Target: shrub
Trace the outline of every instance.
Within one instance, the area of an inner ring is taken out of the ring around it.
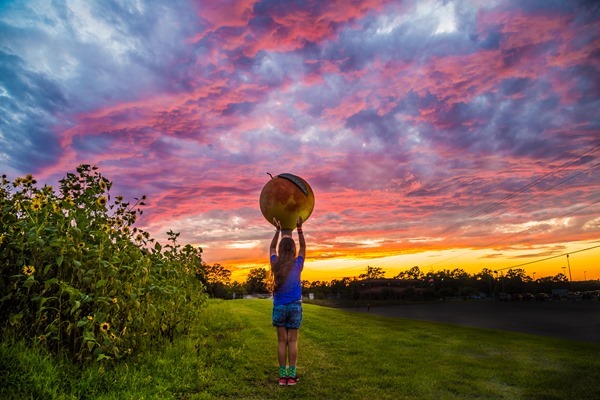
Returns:
[[[110,194],[112,184],[98,172],[96,167],[82,165],[77,168],[77,174],[69,173],[60,182],[58,194],[49,185],[39,189],[31,175],[9,182],[4,175],[0,186],[0,329],[3,335],[17,336],[57,353],[66,353],[76,362],[84,363],[94,360],[119,359],[187,331],[199,308],[205,301],[204,289],[193,273],[202,264],[201,249],[177,244],[178,233],[169,232],[169,244],[163,247],[146,232],[134,227],[137,217],[142,214],[145,196],[131,204],[119,196],[112,200]]]

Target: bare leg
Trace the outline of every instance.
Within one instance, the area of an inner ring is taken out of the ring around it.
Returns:
[[[277,327],[278,345],[278,361],[280,366],[286,366],[286,360],[288,341],[288,329],[284,327]]]
[[[298,335],[299,329],[287,329],[287,346],[289,361],[289,366],[296,366],[298,353]]]

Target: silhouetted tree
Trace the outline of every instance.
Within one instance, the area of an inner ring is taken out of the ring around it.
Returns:
[[[473,284],[478,290],[480,292],[484,293],[490,297],[493,293],[493,288],[496,283],[493,273],[493,271],[485,267],[481,272],[473,276]]]
[[[521,293],[525,291],[525,282],[527,281],[527,277],[526,273],[524,269],[509,269],[505,275],[504,280],[505,292],[510,294]]]
[[[247,293],[268,293],[267,284],[267,280],[268,274],[266,269],[262,268],[255,268],[250,270],[245,283]]]
[[[227,269],[218,263],[213,265],[204,264],[201,268],[199,279],[201,280],[206,287],[206,290],[210,297],[225,298],[230,298],[230,291],[231,271]]]
[[[417,280],[421,280],[424,278],[424,274],[423,274],[418,266],[415,266],[406,271],[402,271],[397,275],[393,278],[396,279]]]
[[[373,267],[367,266],[367,269],[365,273],[359,275],[359,279],[370,279],[372,280],[377,279],[381,279],[385,277],[385,272],[382,268],[378,267]]]

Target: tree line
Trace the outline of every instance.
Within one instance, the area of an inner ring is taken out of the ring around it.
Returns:
[[[367,266],[364,272],[358,276],[324,281],[302,281],[303,294],[318,299],[351,300],[422,300],[454,297],[469,298],[482,296],[489,297],[497,297],[502,293],[513,295],[545,293],[551,294],[554,289],[567,289],[571,291],[588,291],[600,289],[600,281],[596,280],[589,281],[571,282],[564,273],[535,279],[528,275],[524,269],[517,268],[499,272],[485,267],[478,273],[470,274],[460,268],[424,272],[417,266],[400,272],[392,278],[386,278],[386,271],[379,267]],[[219,264],[205,265],[197,272],[197,276],[205,286],[209,296],[224,299],[239,298],[249,294],[268,294],[268,271],[264,268],[251,269],[244,282],[231,281],[231,271]]]

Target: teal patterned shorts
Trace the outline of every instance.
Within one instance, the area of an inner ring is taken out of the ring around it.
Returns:
[[[286,305],[274,305],[272,314],[273,326],[278,327],[285,327],[289,329],[297,329],[300,327],[302,320],[302,303],[298,302],[294,302]]]

